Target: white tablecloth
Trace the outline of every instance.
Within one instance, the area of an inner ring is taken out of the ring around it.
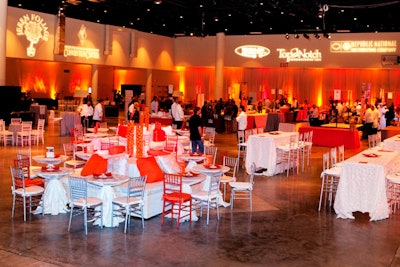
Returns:
[[[44,214],[58,215],[60,213],[65,213],[68,211],[66,206],[69,202],[69,198],[63,185],[61,180],[66,178],[75,171],[72,169],[66,168],[62,168],[58,171],[50,172],[43,171],[40,169],[32,171],[38,176],[44,178],[46,183],[45,190],[43,198],[44,202]]]
[[[114,221],[112,218],[113,214],[113,207],[112,200],[117,197],[124,196],[126,192],[126,184],[129,178],[127,176],[113,173],[113,179],[96,179],[92,176],[88,176],[84,177],[88,182],[88,197],[97,197],[103,201],[103,227],[117,227],[124,219],[120,217],[114,217]],[[63,179],[69,200],[69,194],[68,179],[64,180]],[[80,171],[78,171],[70,176],[80,177]],[[99,219],[94,222],[95,225],[100,225],[100,221]]]
[[[279,132],[279,134],[261,133],[263,134],[250,135],[247,142],[246,163],[246,169],[249,174],[251,168],[251,164],[254,162],[257,167],[266,168],[267,170],[263,175],[272,176],[283,171],[280,167],[279,169],[276,164],[277,158],[276,147],[290,143],[290,136],[299,134],[296,132]]]
[[[354,219],[353,212],[357,211],[364,212],[369,212],[370,220],[372,221],[385,219],[389,217],[389,211],[386,192],[386,175],[398,169],[400,165],[400,152],[392,152],[382,151],[380,147],[375,148],[366,150],[344,161],[342,165],[342,171],[338,187],[334,204],[334,208],[338,218],[347,218]],[[375,153],[379,157],[368,157],[363,154]]]
[[[400,151],[400,135],[396,135],[384,140],[383,143],[383,149],[388,150],[396,151]]]

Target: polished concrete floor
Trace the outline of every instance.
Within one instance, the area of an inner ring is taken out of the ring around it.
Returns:
[[[355,220],[337,219],[333,210],[328,208],[320,212],[317,211],[320,190],[321,154],[329,149],[324,147],[313,147],[311,165],[304,173],[287,177],[282,174],[271,177],[256,176],[255,181],[253,211],[249,210],[247,201],[238,202],[233,210],[229,208],[221,208],[220,220],[212,213],[209,226],[204,218],[199,221],[182,223],[178,230],[170,220],[160,226],[161,217],[157,216],[146,221],[144,230],[139,220],[134,219],[127,234],[123,234],[123,223],[117,228],[101,228],[90,225],[88,236],[84,234],[82,221],[75,219],[71,232],[67,232],[68,214],[53,216],[29,215],[26,223],[23,221],[22,210],[18,208],[15,218],[11,218],[11,202],[9,166],[15,157],[17,148],[0,146],[0,153],[0,266],[200,266],[400,266],[400,260],[398,251],[400,242],[400,214],[391,215],[389,219],[371,223],[367,214],[355,213]],[[220,154],[236,155],[236,134],[217,134],[216,141]],[[46,145],[53,145],[61,151],[60,143],[70,141],[67,137],[59,137],[50,130],[46,134]],[[33,154],[44,153],[45,145],[33,146]],[[346,158],[360,150],[346,150]]]

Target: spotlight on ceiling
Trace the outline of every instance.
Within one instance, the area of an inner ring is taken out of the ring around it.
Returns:
[[[310,39],[309,35],[305,33],[303,33],[303,37],[306,39]]]
[[[158,5],[162,3],[162,0],[154,0],[154,4],[157,4]]]
[[[317,39],[321,39],[321,37],[318,33],[314,33],[313,36]]]
[[[296,32],[296,34],[294,34],[294,38],[297,39],[299,38],[299,36]]]
[[[325,33],[323,34],[324,38],[331,39],[331,35],[329,33]]]
[[[322,8],[319,8],[319,10],[317,14],[317,17],[321,19],[322,17],[323,19],[324,13],[324,12]]]
[[[286,39],[289,39],[290,37],[288,33],[286,33],[285,36]]]

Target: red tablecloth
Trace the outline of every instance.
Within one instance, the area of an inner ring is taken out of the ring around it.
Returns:
[[[255,120],[254,116],[249,116],[248,114],[247,119],[247,128],[245,129],[250,129],[255,128]]]
[[[313,137],[312,141],[313,145],[330,147],[334,147],[338,146],[343,145],[348,149],[355,149],[360,147],[360,138],[359,134],[357,130],[344,129],[338,128],[329,128],[319,127],[305,126],[299,128],[299,132],[302,133],[310,131],[313,131]]]
[[[304,121],[308,119],[308,111],[304,109],[305,110],[299,110],[297,114],[296,121]]]
[[[172,125],[172,118],[154,117],[150,117],[149,119],[149,123],[154,123],[158,122],[162,124],[160,125],[167,125],[165,126]]]

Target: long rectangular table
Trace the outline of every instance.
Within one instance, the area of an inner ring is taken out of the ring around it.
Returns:
[[[313,145],[320,146],[335,147],[343,145],[348,149],[355,149],[360,147],[360,138],[359,134],[357,130],[344,129],[338,128],[329,128],[308,126],[304,126],[299,128],[299,132],[302,133],[306,132],[313,131]]]
[[[386,188],[386,175],[395,171],[399,168],[400,160],[400,152],[395,152],[383,150],[379,147],[366,150],[344,161],[342,165],[342,170],[335,199],[334,208],[338,218],[344,218],[354,219],[353,212],[359,211],[364,213],[368,211],[371,221],[386,219],[389,217],[389,209],[387,201]],[[379,156],[376,157],[367,157],[373,153]]]
[[[384,140],[383,143],[383,148],[386,150],[400,151],[400,135],[396,135]],[[400,170],[400,165],[399,168]]]
[[[246,168],[247,172],[250,172],[250,168],[253,161],[257,167],[266,168],[267,170],[263,175],[272,176],[283,171],[284,170],[277,165],[277,156],[276,147],[282,145],[288,144],[290,141],[290,136],[299,134],[296,132],[279,132],[279,134],[263,133],[262,134],[250,135],[247,142],[246,161]]]

